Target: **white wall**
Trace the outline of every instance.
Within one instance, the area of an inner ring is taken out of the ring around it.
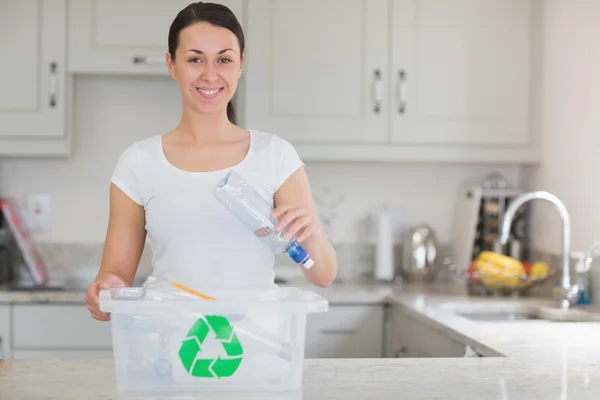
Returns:
[[[571,0],[567,1],[545,1],[543,19],[543,43],[541,69],[542,76],[541,93],[541,111],[542,161],[539,167],[525,169],[524,180],[529,187],[551,191],[564,202],[570,212],[572,227],[572,250],[586,250],[592,242],[600,238],[600,159],[597,152],[600,147],[600,0]],[[561,252],[561,226],[559,217],[550,205],[540,204],[536,209],[534,224],[534,244],[542,250],[555,253]]]
[[[110,176],[120,152],[134,140],[164,132],[178,123],[180,102],[178,89],[174,82],[166,78],[138,77],[87,77],[77,77],[75,84],[75,136],[74,155],[69,159],[0,159],[0,193],[20,197],[29,192],[49,192],[53,199],[53,230],[50,234],[36,235],[39,240],[58,242],[103,242],[108,216],[108,192]],[[520,168],[512,166],[386,164],[318,163],[308,162],[307,168],[315,194],[322,195],[326,187],[331,187],[333,196],[344,195],[335,228],[335,240],[349,242],[360,240],[361,220],[379,205],[385,203],[403,215],[403,219],[411,223],[426,222],[436,228],[440,241],[447,242],[451,231],[451,219],[458,193],[458,186],[466,181],[481,181],[491,170],[503,173],[511,184],[519,184]]]

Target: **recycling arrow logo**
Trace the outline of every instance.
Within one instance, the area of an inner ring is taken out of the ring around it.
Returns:
[[[186,370],[194,377],[215,378],[230,377],[235,373],[241,363],[243,356],[243,349],[227,318],[222,316],[205,316],[206,320],[201,318],[196,321],[187,334],[187,336],[182,342],[179,352],[179,357]],[[211,329],[222,346],[227,356],[223,357],[219,356],[213,359],[210,358],[206,359],[201,358],[202,350],[202,345]]]

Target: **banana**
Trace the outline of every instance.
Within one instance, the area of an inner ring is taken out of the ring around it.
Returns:
[[[515,287],[522,283],[522,279],[526,274],[525,270],[521,262],[513,258],[500,254],[487,251],[483,251],[477,258],[474,265],[474,269],[477,273],[478,277],[486,286],[501,287]]]
[[[478,256],[478,260],[490,262],[494,264],[508,268],[520,270],[522,269],[524,270],[523,264],[518,260],[508,256],[501,254],[489,251],[482,251]]]

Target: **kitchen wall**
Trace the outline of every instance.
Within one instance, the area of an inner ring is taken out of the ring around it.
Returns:
[[[28,192],[42,192],[52,194],[53,230],[48,233],[34,233],[35,238],[44,242],[100,244],[104,241],[108,217],[108,199],[109,179],[120,152],[133,141],[164,132],[178,124],[180,101],[178,89],[174,82],[166,78],[150,77],[121,77],[79,76],[75,79],[74,96],[74,154],[68,159],[45,159],[33,158],[0,160],[0,187],[3,194],[22,198]],[[480,182],[489,172],[498,171],[505,175],[511,184],[520,184],[520,167],[488,165],[442,165],[375,163],[339,163],[307,162],[307,169],[315,195],[326,202],[344,198],[338,208],[331,235],[336,243],[363,242],[368,235],[367,217],[382,204],[386,204],[398,215],[399,225],[427,222],[437,231],[440,242],[447,243],[450,238],[452,218],[459,185],[469,181]],[[94,265],[100,255],[96,250],[94,260],[83,261]]]
[[[572,250],[585,251],[593,241],[600,239],[600,186],[597,181],[600,168],[600,159],[597,155],[600,147],[600,58],[600,2],[589,0],[573,0],[569,1],[544,1],[543,28],[541,107],[540,125],[542,140],[541,152],[542,158],[539,166],[525,168],[524,180],[529,187],[551,191],[563,201],[570,212],[572,229]],[[536,209],[534,224],[534,244],[542,250],[559,254],[561,247],[561,221],[550,204],[540,204]]]

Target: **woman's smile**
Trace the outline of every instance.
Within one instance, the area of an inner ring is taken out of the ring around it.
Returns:
[[[200,88],[196,87],[196,90],[200,95],[201,96],[206,99],[213,99],[219,96],[219,94],[223,91],[224,87],[214,88]]]

